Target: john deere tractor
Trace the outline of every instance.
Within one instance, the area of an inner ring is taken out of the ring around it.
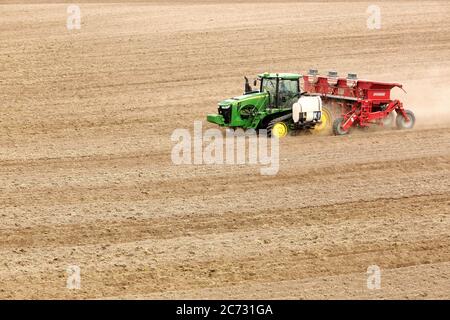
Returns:
[[[313,129],[320,132],[329,128],[323,124],[323,117],[321,97],[309,95],[301,92],[300,85],[300,81],[301,75],[289,73],[265,73],[259,74],[253,84],[254,88],[252,88],[246,77],[244,95],[220,101],[218,105],[218,114],[207,114],[207,121],[214,123],[220,126],[234,129],[238,128],[249,129],[266,129],[269,136],[273,135],[279,137],[285,137],[290,131],[294,132],[301,129]]]

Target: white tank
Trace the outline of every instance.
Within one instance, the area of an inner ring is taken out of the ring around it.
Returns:
[[[301,96],[297,102],[293,104],[292,111],[292,116],[295,123],[297,123],[301,118],[305,122],[309,122],[320,119],[321,116],[317,117],[317,112],[322,112],[322,99],[318,96]]]

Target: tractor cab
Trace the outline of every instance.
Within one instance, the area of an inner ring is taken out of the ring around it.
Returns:
[[[301,77],[299,74],[283,73],[264,73],[258,75],[251,87],[248,80],[245,76],[245,87],[243,95],[223,100],[218,103],[218,114],[207,114],[207,120],[218,125],[233,128],[243,128],[247,129],[266,128],[269,122],[279,116],[284,116],[290,114],[294,104],[299,100],[300,94],[300,87],[299,82]]]
[[[298,99],[300,95],[300,86],[299,82],[300,76],[299,74],[283,73],[263,73],[265,74],[260,74],[255,82],[259,81],[260,86],[259,91],[267,93],[269,97],[269,101],[268,108],[286,109],[290,109],[292,106]]]

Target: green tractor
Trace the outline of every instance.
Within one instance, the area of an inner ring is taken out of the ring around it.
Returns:
[[[309,97],[307,93],[301,93],[300,84],[301,75],[290,73],[265,73],[259,75],[252,85],[258,89],[253,89],[250,85],[247,78],[245,78],[245,91],[243,95],[221,101],[218,105],[218,114],[207,114],[207,121],[214,123],[222,127],[234,129],[241,128],[245,130],[250,129],[266,129],[269,136],[273,135],[279,137],[284,137],[290,132],[294,132],[301,129],[314,129],[317,133],[331,129],[324,125],[323,121],[322,103],[319,96]]]

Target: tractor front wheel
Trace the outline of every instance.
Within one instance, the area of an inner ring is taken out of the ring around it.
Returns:
[[[405,110],[404,112],[405,112],[409,119],[409,121],[406,121],[406,120],[401,113],[397,114],[396,121],[396,125],[398,129],[412,129],[415,123],[415,117],[413,112],[409,110]]]
[[[344,118],[337,118],[333,123],[333,131],[334,135],[344,135],[348,134],[348,129],[347,131],[342,128],[342,125],[344,121]]]

